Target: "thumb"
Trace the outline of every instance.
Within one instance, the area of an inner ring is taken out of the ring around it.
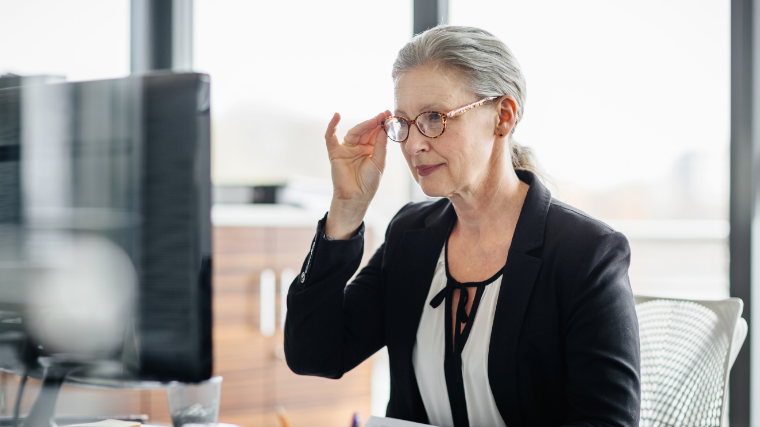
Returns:
[[[373,152],[372,159],[373,161],[381,172],[384,172],[387,149],[388,139],[386,134],[383,129],[379,129],[375,136],[374,150]]]

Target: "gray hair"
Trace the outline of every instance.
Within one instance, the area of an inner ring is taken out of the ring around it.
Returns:
[[[526,82],[519,64],[510,50],[504,43],[492,34],[482,29],[471,27],[440,25],[417,35],[400,50],[393,65],[392,76],[395,81],[408,72],[421,66],[439,67],[447,71],[451,71],[458,75],[478,99],[495,96],[510,95],[516,104],[515,128],[522,118],[526,96]],[[509,134],[510,151],[514,168],[528,170],[538,173],[532,150],[517,143]]]

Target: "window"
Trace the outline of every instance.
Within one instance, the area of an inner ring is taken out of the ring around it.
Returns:
[[[727,247],[729,102],[729,2],[724,0],[611,2],[590,0],[534,2],[478,0],[450,0],[450,22],[455,25],[470,25],[488,29],[508,44],[522,66],[529,86],[524,119],[515,132],[516,140],[535,149],[540,166],[554,185],[554,196],[605,221],[628,236],[633,251],[630,275],[634,293],[690,298],[720,298],[728,296],[728,251]]]
[[[319,185],[328,192],[326,211],[331,193],[330,170],[323,136],[328,122],[336,111],[342,115],[339,133],[387,109],[393,110],[393,86],[390,73],[396,53],[410,37],[412,31],[411,0],[397,0],[381,3],[332,0],[321,2],[265,2],[197,0],[195,16],[195,69],[212,75],[213,153],[213,177],[215,185],[246,185],[281,184],[308,181],[311,186]],[[390,145],[388,165],[374,208],[387,216],[393,215],[409,198],[409,174],[401,152]]]
[[[3,12],[0,16],[0,39],[4,41],[0,47],[0,74],[11,73],[22,75],[37,75],[41,74],[65,76],[68,81],[125,77],[130,72],[130,4],[128,0],[111,1],[89,0],[72,0],[63,2],[54,0],[41,0],[19,1],[5,0],[0,2]]]

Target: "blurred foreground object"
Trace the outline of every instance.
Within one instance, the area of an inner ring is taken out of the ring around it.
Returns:
[[[70,427],[140,427],[142,424],[139,422],[126,421],[111,419],[104,420],[90,423],[76,424],[72,424],[66,426]]]
[[[211,311],[211,271],[209,78],[203,74],[165,72],[112,80],[51,84],[30,84],[0,90],[0,147],[16,146],[15,155],[0,159],[0,278],[0,370],[43,378],[43,389],[27,421],[31,425],[50,419],[58,388],[63,381],[117,388],[156,387],[167,381],[199,382],[212,377]]]
[[[748,325],[742,317],[743,303],[741,299],[733,298],[720,301],[696,301],[640,297],[635,297],[641,343],[641,379],[642,387],[641,426],[676,425],[727,426],[728,382],[730,371],[747,335]]]
[[[287,416],[287,413],[282,405],[278,405],[276,408],[276,412],[278,421],[280,425],[280,427],[291,427],[290,423]]]
[[[421,427],[427,425],[408,421],[385,417],[371,416],[368,420],[364,427]]]
[[[23,330],[32,342],[44,347],[45,352],[62,360],[84,362],[107,359],[118,353],[123,345],[124,333],[130,326],[134,307],[137,279],[132,262],[123,250],[109,240],[92,233],[80,233],[44,230],[28,230],[22,235],[10,236],[6,229],[3,246],[12,246],[14,254],[7,250],[0,252],[0,263],[15,270],[2,279],[3,303],[15,303],[21,311],[21,317],[4,321],[24,326]]]
[[[221,392],[222,377],[216,376],[206,381],[195,384],[189,384],[174,382],[170,383],[167,389],[167,397],[174,427],[181,427],[188,424],[217,425]]]

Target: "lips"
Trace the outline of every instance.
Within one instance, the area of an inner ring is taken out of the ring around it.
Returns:
[[[438,164],[436,165],[424,165],[416,166],[416,169],[419,176],[426,176],[431,174],[441,167],[444,164]]]

